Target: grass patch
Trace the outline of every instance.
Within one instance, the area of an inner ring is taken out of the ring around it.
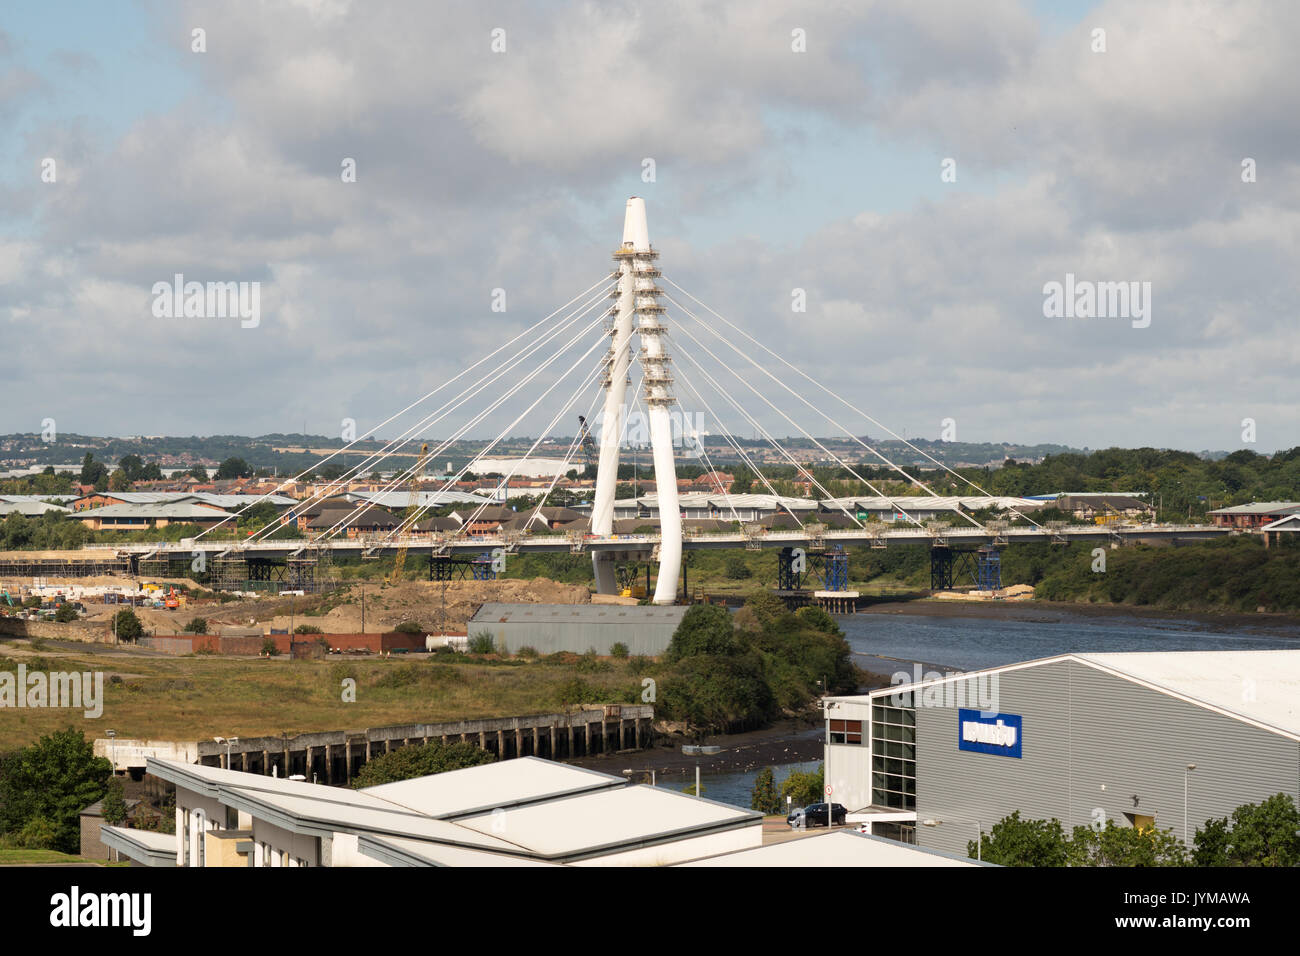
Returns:
[[[49,849],[7,848],[0,847],[0,866],[64,865],[77,864],[92,866],[125,866],[129,863],[110,863],[105,860],[94,860]]]
[[[111,726],[120,738],[171,740],[206,740],[216,735],[250,737],[559,711],[571,700],[566,684],[581,675],[587,700],[614,703],[639,701],[639,673],[657,668],[643,660],[600,662],[604,667],[579,674],[580,654],[544,667],[528,666],[526,662],[476,661],[463,655],[439,655],[435,658],[334,661],[249,660],[218,657],[157,658],[125,653],[90,657],[48,650],[45,655],[50,669],[130,672],[126,680],[105,679],[103,717],[87,721],[80,709],[12,709],[0,725],[0,754],[72,724],[97,739]],[[344,680],[355,680],[355,702],[344,702]]]

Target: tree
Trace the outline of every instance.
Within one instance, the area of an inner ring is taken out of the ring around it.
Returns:
[[[444,743],[432,740],[429,744],[408,746],[370,760],[361,769],[353,780],[352,788],[359,789],[490,763],[496,759],[491,753],[467,742]]]
[[[108,490],[113,491],[129,491],[132,485],[131,481],[125,471],[119,468],[111,473],[108,480]]]
[[[250,506],[240,514],[238,521],[241,526],[256,528],[263,527],[278,518],[280,511],[272,501],[261,501]]]
[[[804,806],[821,801],[824,793],[825,779],[824,780],[825,765],[821,764],[815,772],[792,771],[780,784],[780,802],[784,803],[788,797],[793,806]]]
[[[113,631],[118,641],[134,642],[144,634],[144,627],[135,613],[130,609],[124,609],[117,612],[113,620]]]
[[[1162,830],[1153,826],[1145,827],[1120,826],[1107,819],[1104,827],[1076,826],[1067,848],[1068,866],[1104,866],[1133,867],[1174,866],[1188,865],[1186,848],[1182,841],[1175,837],[1171,829]]]
[[[1232,865],[1231,854],[1231,827],[1227,817],[1207,820],[1204,828],[1198,828],[1195,833],[1192,860],[1193,865],[1204,867],[1226,867]]]
[[[78,618],[78,613],[72,603],[65,601],[59,605],[55,613],[54,618],[55,622],[62,623],[75,622]]]
[[[134,454],[129,454],[122,457],[118,462],[119,468],[130,482],[142,478],[143,463],[140,457]]]
[[[114,775],[108,780],[106,793],[102,801],[101,808],[104,821],[113,826],[119,826],[127,820],[127,809],[124,798],[124,788],[121,779]]]
[[[1068,842],[1059,820],[1022,820],[1018,810],[994,824],[990,832],[981,834],[978,855],[983,861],[1006,866],[1023,866],[1030,867],[1065,866],[1068,858]],[[975,858],[977,854],[976,841],[968,841],[968,856]]]
[[[1193,863],[1204,866],[1237,866],[1292,867],[1300,865],[1300,815],[1292,796],[1279,792],[1258,804],[1245,804],[1234,810],[1230,822],[1228,818],[1212,819],[1196,832]]]
[[[658,707],[667,719],[684,720],[693,728],[714,732],[727,732],[735,729],[761,726],[776,714],[776,702],[763,672],[763,661],[753,652],[735,656],[693,655],[680,660],[665,678],[660,688]]]
[[[730,555],[726,560],[724,569],[724,573],[727,578],[733,580],[743,580],[752,577],[752,571],[741,555]]]
[[[667,663],[673,663],[692,656],[707,655],[733,656],[744,648],[735,633],[730,614],[725,608],[711,605],[695,605],[684,614],[671,640],[665,656]]]
[[[215,480],[229,480],[248,477],[252,474],[252,470],[248,463],[241,458],[232,456],[223,461],[219,466],[215,475]]]
[[[207,633],[208,623],[207,619],[202,617],[194,617],[182,628],[185,633],[202,635]]]
[[[102,479],[106,480],[108,473],[107,467],[102,463],[95,461],[92,453],[88,451],[83,458],[82,467],[79,479],[81,485],[97,486]]]
[[[80,838],[79,812],[104,796],[112,767],[108,760],[94,756],[93,745],[80,730],[71,727],[40,738],[37,743],[10,754],[0,764],[0,832],[19,834],[36,817],[52,824],[54,835],[52,847],[66,852],[77,852]]]
[[[776,789],[773,771],[771,767],[764,767],[756,776],[754,785],[751,791],[751,808],[760,811],[766,815],[777,814],[783,809],[781,798]]]
[[[208,474],[206,468],[200,464],[195,464],[186,474],[195,478],[200,482],[205,483],[208,481]]]

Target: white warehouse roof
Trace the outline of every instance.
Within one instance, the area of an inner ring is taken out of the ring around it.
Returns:
[[[678,864],[688,867],[943,867],[992,866],[971,859],[848,830],[798,837],[760,847]]]
[[[867,694],[826,699],[864,705],[877,697],[910,693],[924,687],[969,680],[980,675],[1004,673],[1072,660],[1300,741],[1300,649],[1271,649],[1267,650],[1125,652],[1066,654],[909,684],[896,685]],[[1251,694],[1243,693],[1248,686],[1254,690]]]
[[[627,785],[624,778],[534,757],[525,757],[366,788],[360,792],[424,814],[445,819],[579,793]]]

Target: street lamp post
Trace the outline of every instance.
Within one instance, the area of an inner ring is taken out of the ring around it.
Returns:
[[[226,747],[226,758],[225,769],[229,770],[232,769],[231,764],[231,744],[238,741],[239,737],[225,738],[220,736],[216,736],[212,739],[220,745],[224,743]]]
[[[701,794],[701,777],[699,757],[703,755],[711,756],[720,752],[723,748],[717,745],[683,745],[682,750],[683,755],[696,756],[695,789],[694,797],[699,798]]]

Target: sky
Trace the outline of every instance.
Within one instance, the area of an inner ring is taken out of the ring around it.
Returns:
[[[0,9],[0,433],[57,431],[107,435],[171,434],[370,433],[569,435],[598,394],[580,383],[601,357],[600,307],[494,379],[481,377],[524,343],[507,344],[608,275],[627,196],[643,196],[662,271],[718,316],[664,284],[678,403],[710,431],[885,435],[977,441],[1271,451],[1300,445],[1297,307],[1300,278],[1300,84],[1295,82],[1300,6],[1255,0],[872,2],[353,3],[348,1],[75,3],[13,2]],[[187,281],[256,283],[257,321],[226,315],[163,315],[155,284]],[[1050,287],[1121,283],[1150,309],[1051,309]],[[470,382],[483,388],[427,426],[416,427]],[[572,337],[573,344],[530,380],[526,375]],[[392,423],[394,412],[443,389]]]

